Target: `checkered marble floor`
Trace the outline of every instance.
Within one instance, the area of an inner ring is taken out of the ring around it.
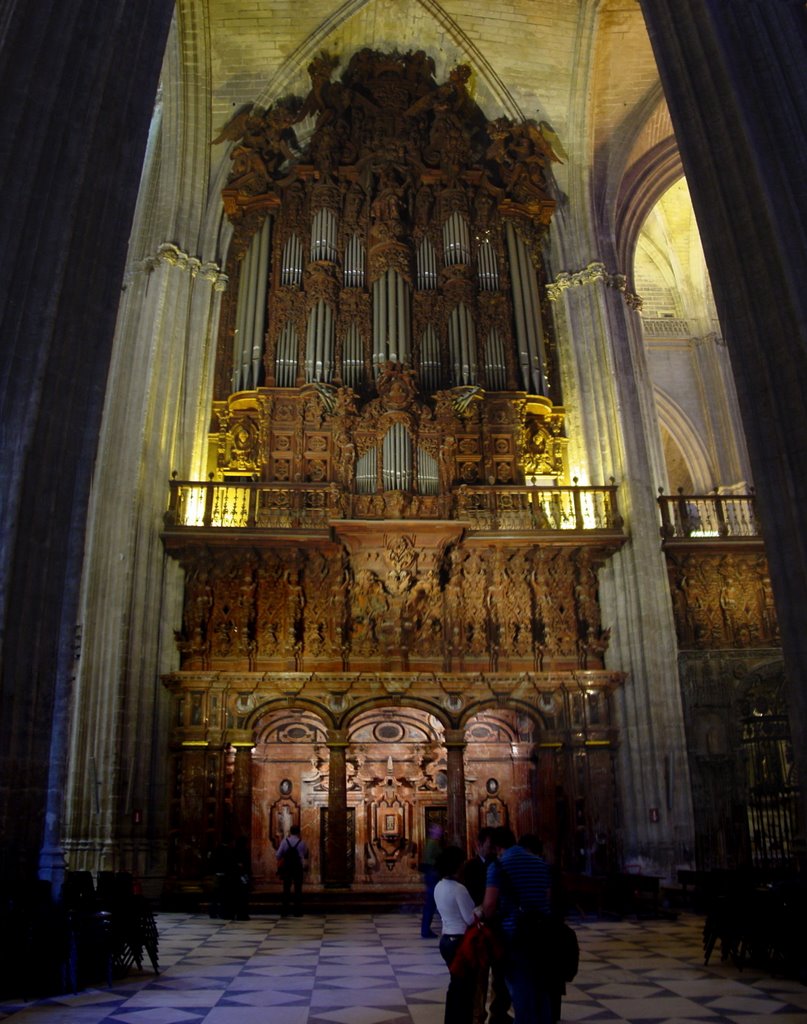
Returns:
[[[12,1024],[257,1024],[442,1024],[447,972],[437,950],[437,941],[419,938],[419,918],[412,914],[306,916],[301,918],[255,917],[249,922],[223,922],[192,914],[159,914],[161,975],[135,971],[109,988],[100,987],[33,1003],[0,1003],[0,1020]],[[703,967],[701,945],[702,918],[684,914],[676,921],[575,921],[581,948],[581,969],[563,1002],[563,1021],[712,1024],[805,1024],[807,1020],[807,986],[721,963],[717,952],[708,967]]]

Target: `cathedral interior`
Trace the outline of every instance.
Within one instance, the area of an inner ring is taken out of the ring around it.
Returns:
[[[805,848],[805,641],[804,458],[805,305],[803,3],[705,0],[517,0],[482,11],[460,0],[235,1],[80,2],[67,25],[38,0],[8,9],[4,83],[8,224],[3,230],[2,716],[0,720],[0,875],[4,883],[38,876],[58,887],[67,871],[129,871],[152,897],[188,898],[208,890],[216,848],[246,839],[256,889],[277,891],[274,849],[296,824],[312,849],[307,885],[345,893],[417,891],[425,839],[434,824],[467,850],[482,825],[538,834],[552,862],[574,877],[636,872],[674,882],[678,871],[751,867],[772,878],[798,870]]]

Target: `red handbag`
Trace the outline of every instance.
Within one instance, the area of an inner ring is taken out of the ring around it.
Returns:
[[[469,925],[455,954],[449,968],[451,974],[457,977],[467,977],[486,970],[493,961],[501,958],[503,951],[500,940],[491,928],[480,920]]]

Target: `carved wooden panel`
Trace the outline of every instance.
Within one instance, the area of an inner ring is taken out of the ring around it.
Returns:
[[[736,553],[724,550],[714,551],[699,549],[666,552],[679,645],[684,649],[743,648],[780,645],[780,638],[767,562],[760,544],[754,553]]]
[[[539,547],[527,543],[498,547],[469,540],[458,544],[459,528],[452,524],[421,526],[414,532],[403,526],[348,531],[347,525],[338,526],[342,541],[311,543],[304,551],[278,544],[253,551],[188,548],[183,557],[187,574],[183,626],[176,639],[186,667],[278,669],[349,665],[439,669],[453,667],[503,668],[600,667],[609,636],[600,619],[596,553],[589,548]],[[265,508],[258,514],[273,515],[282,526],[284,508]]]

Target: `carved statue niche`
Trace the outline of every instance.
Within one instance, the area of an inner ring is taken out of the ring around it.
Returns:
[[[274,554],[265,553],[257,571],[256,624],[255,634],[257,657],[265,660],[288,655],[287,634],[284,628],[285,614],[283,584],[285,566]]]
[[[507,806],[499,798],[490,796],[483,800],[479,807],[479,828],[494,828],[507,826],[508,820]]]
[[[537,214],[546,203],[548,192],[547,168],[552,159],[552,153],[543,136],[535,124],[529,120],[516,125],[504,118],[499,118],[487,125],[490,142],[486,155],[501,176],[503,186],[514,202]]]
[[[373,199],[370,208],[371,224],[369,234],[369,246],[371,250],[377,246],[389,243],[405,243],[409,236],[409,226],[406,209],[405,186],[397,169],[391,165],[385,165],[380,169]]]
[[[537,548],[534,554],[531,578],[536,605],[537,617],[540,621],[543,634],[542,643],[542,658],[549,660],[578,660],[578,633],[574,591],[574,566],[568,553],[564,550]]]
[[[203,668],[207,668],[207,662],[210,649],[209,627],[214,600],[214,593],[212,563],[207,555],[196,553],[192,563],[186,567],[185,595],[183,621],[183,630],[174,632],[177,647],[183,659],[183,666],[193,659],[201,659]]]
[[[275,849],[277,849],[284,838],[288,836],[292,826],[300,823],[300,808],[294,801],[288,798],[282,798],[273,804],[270,810],[270,838]]]
[[[368,655],[377,653],[379,649],[379,641],[390,603],[384,587],[376,573],[368,569],[361,569],[356,575],[351,594],[350,625],[350,649],[357,654]]]
[[[260,107],[249,104],[244,106],[228,121],[212,144],[216,145],[226,141],[237,143],[230,152],[232,167],[225,192],[249,196],[259,195],[267,192],[275,180],[282,176],[282,167],[297,157],[299,151],[293,125],[299,118],[299,100],[287,99],[263,112]]]

